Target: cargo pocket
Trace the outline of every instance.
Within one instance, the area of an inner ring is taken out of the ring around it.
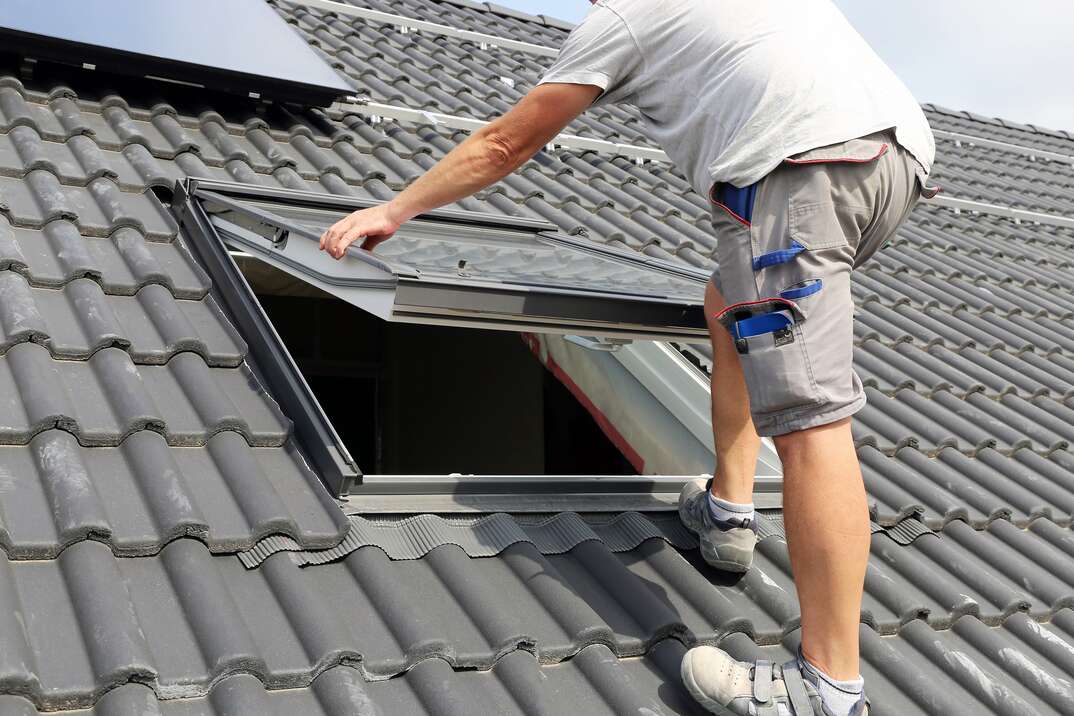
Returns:
[[[818,404],[821,398],[806,348],[803,326],[808,319],[806,303],[783,297],[775,297],[757,301],[731,305],[716,317],[731,334],[737,348],[750,398],[751,410],[755,415],[766,415]],[[792,287],[792,291],[804,291],[803,299],[816,292],[806,287],[806,281],[800,286]]]
[[[810,251],[850,247],[854,249],[871,224],[873,199],[870,184],[875,181],[867,167],[874,164],[890,150],[890,144],[880,134],[807,151],[784,160],[794,177],[788,199],[788,232],[791,239]],[[821,165],[827,165],[833,169],[817,169]]]

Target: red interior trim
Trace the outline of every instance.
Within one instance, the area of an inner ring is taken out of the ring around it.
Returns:
[[[875,156],[865,159],[846,157],[827,159],[797,160],[788,158],[784,160],[787,163],[795,165],[803,165],[833,163],[849,163],[860,164],[872,162],[878,159],[889,151],[889,146],[886,142]]]
[[[598,407],[588,398],[582,390],[558,364],[550,354],[546,354],[546,359],[542,361],[546,367],[568,390],[590,414],[607,437],[631,464],[639,475],[644,474],[644,459],[630,444]],[[533,334],[523,334],[523,339],[537,358],[541,361],[540,343]]]

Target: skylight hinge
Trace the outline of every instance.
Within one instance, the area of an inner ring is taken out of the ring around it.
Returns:
[[[282,250],[286,245],[289,235],[289,231],[283,227],[279,226],[275,226],[271,240],[273,247]]]
[[[582,336],[576,335],[565,335],[565,340],[588,350],[603,352],[617,352],[624,346],[633,343],[632,339],[611,338]]]

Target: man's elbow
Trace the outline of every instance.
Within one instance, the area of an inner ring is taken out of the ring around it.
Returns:
[[[527,159],[520,150],[516,142],[499,132],[490,132],[484,138],[484,157],[489,167],[498,172],[509,173],[522,164]]]

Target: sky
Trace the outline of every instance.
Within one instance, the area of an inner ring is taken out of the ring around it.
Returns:
[[[1065,0],[1019,0],[1010,3],[999,0],[834,0],[864,37],[905,82],[919,101],[1050,128],[1074,130],[1074,87],[1069,73],[1074,64],[1074,5]],[[586,0],[497,0],[502,4],[535,14],[542,13],[573,22],[581,20],[590,5]]]

